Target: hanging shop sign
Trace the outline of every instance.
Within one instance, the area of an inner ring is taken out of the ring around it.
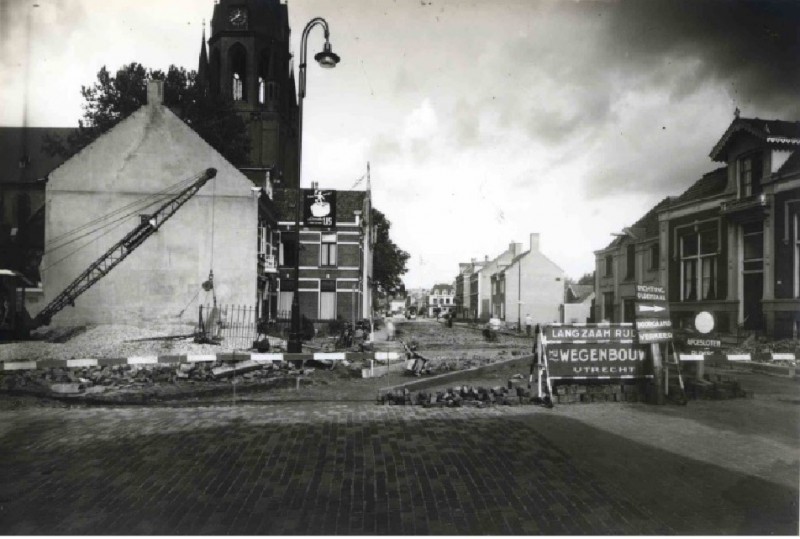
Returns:
[[[670,313],[665,288],[658,286],[636,284],[635,319],[639,342],[645,344],[668,342],[673,339],[672,324],[670,318]]]
[[[652,363],[647,346],[643,346],[636,342],[636,331],[630,324],[583,324],[567,325],[553,324],[544,327],[544,344],[548,375],[551,379],[622,378],[638,378],[652,376]]]
[[[331,227],[336,225],[336,190],[307,189],[303,191],[303,224],[306,226],[316,226]]]

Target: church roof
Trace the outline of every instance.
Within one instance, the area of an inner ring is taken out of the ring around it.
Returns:
[[[47,135],[64,138],[74,131],[73,128],[35,127],[0,127],[0,183],[38,180],[43,178],[54,169],[64,162],[66,158],[58,155],[54,156],[49,155],[43,148],[43,144]],[[29,159],[29,164],[26,175],[18,164],[25,151],[26,142]]]

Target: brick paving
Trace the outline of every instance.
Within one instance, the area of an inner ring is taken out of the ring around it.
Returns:
[[[710,533],[795,533],[797,529],[797,488],[684,456],[678,447],[652,448],[622,435],[648,414],[644,406],[585,406],[591,420],[583,423],[579,408],[556,410],[526,407],[432,409],[353,403],[287,403],[187,408],[124,407],[29,408],[0,412],[0,533],[9,534],[661,534]],[[593,427],[603,408],[624,418],[604,430]],[[788,467],[797,476],[797,461]],[[737,485],[748,490],[737,496]]]

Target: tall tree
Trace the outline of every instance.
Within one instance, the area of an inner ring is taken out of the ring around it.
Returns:
[[[146,103],[146,80],[151,79],[164,80],[164,104],[189,125],[207,142],[234,165],[247,164],[250,148],[245,124],[235,111],[231,102],[220,97],[210,96],[195,72],[171,65],[166,72],[146,68],[135,62],[123,66],[113,76],[104,65],[97,74],[97,81],[91,86],[82,86],[81,94],[85,101],[83,118],[79,122],[79,128],[64,139],[50,136],[45,142],[44,148],[52,155],[70,156],[76,153],[138,109]]]
[[[401,276],[407,272],[407,262],[410,256],[407,252],[399,248],[392,240],[390,236],[391,223],[380,210],[372,208],[371,213],[372,223],[376,232],[375,245],[373,253],[373,281],[378,287],[379,295],[385,295],[389,290],[401,288],[402,283]]]

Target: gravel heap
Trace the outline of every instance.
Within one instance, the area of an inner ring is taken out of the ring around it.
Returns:
[[[140,327],[125,325],[100,325],[76,327],[56,327],[37,332],[34,336],[37,340],[0,343],[0,361],[60,359],[105,358],[123,358],[127,357],[174,354],[209,354],[229,352],[233,350],[223,345],[198,344],[193,342],[192,334],[194,329],[193,325]]]

